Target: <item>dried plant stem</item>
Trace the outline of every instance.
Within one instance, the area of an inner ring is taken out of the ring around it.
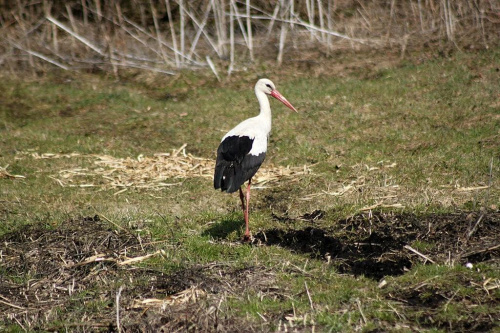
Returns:
[[[306,8],[310,25],[314,25],[314,0],[306,0]],[[310,40],[312,41],[314,38],[314,32],[312,31],[310,31]]]
[[[334,8],[333,0],[328,0],[327,9],[327,27],[329,31],[333,31],[333,13],[335,9]],[[331,39],[332,39],[330,34],[326,34],[327,51],[327,55],[331,55],[330,54],[332,48]]]
[[[476,231],[478,227],[484,216],[484,214],[482,214],[478,219],[473,227],[467,235],[467,239],[469,239]]]
[[[309,24],[298,17],[294,20],[286,19],[274,19],[279,22],[293,24],[307,28],[309,30],[319,32],[323,32],[330,35],[344,39],[362,44],[377,44],[378,42],[372,39],[373,40],[354,38],[350,37],[344,34],[338,33],[338,32],[321,29],[322,28]],[[269,16],[255,15],[250,16],[256,20],[270,20],[273,19]],[[246,15],[235,13],[238,18],[246,18]]]
[[[326,31],[324,24],[323,12],[323,8],[321,0],[317,0],[318,12],[320,27],[322,31],[321,34],[321,40],[326,43],[326,34],[323,32]]]
[[[206,60],[210,68],[216,77],[218,81],[220,81],[220,77],[219,77],[218,73],[214,64],[208,55],[207,57],[206,55]]]
[[[243,37],[245,42],[248,48],[249,43],[246,31],[244,27],[244,25],[241,19],[239,18],[246,17],[246,15],[240,15],[237,7],[234,0],[231,0],[231,4],[233,7],[234,12],[233,15],[237,20]]]
[[[219,57],[220,55],[219,48],[206,32],[205,27],[206,22],[208,19],[210,11],[211,5],[209,5],[209,7],[205,13],[206,15],[206,20],[200,24],[196,19],[195,16],[188,11],[186,11],[186,15],[190,16],[189,17],[197,27],[200,34],[203,34],[208,43],[209,43],[217,54]],[[191,55],[193,54],[196,47],[194,40],[193,41],[192,47],[190,51],[190,52],[186,57],[186,59],[191,59]],[[196,44],[199,37],[200,36],[196,37],[195,36],[196,42]]]
[[[434,261],[417,250],[408,245],[405,245],[404,248],[405,248],[416,254],[420,256],[426,260],[434,264],[435,264],[435,261]]]
[[[311,311],[314,311],[314,306],[310,292],[306,281],[304,281],[305,288],[308,298],[310,305]]]
[[[172,40],[173,49],[175,50],[174,53],[175,60],[176,66],[178,69],[180,66],[180,60],[179,55],[177,51],[178,50],[177,45],[177,39],[173,22],[173,19],[171,11],[170,2],[169,0],[165,0],[167,15],[169,23]]]
[[[156,34],[156,38],[159,51],[165,63],[169,62],[162,44],[161,37],[162,35],[159,26],[157,17],[157,13],[156,9],[153,4],[152,0],[150,0],[151,13],[153,20],[154,25]]]
[[[233,0],[230,0],[230,26],[230,63],[228,69],[228,76],[230,76],[234,68],[235,55],[235,51],[234,20],[234,9],[232,4]]]
[[[183,56],[185,53],[185,16],[184,1],[182,0],[178,0],[179,9],[180,15],[180,52]]]
[[[274,25],[277,17],[279,13],[279,11],[281,7],[281,1],[277,1],[276,5],[274,9],[273,13],[270,17],[270,21],[267,28],[266,40],[269,39],[270,35],[272,34]]]
[[[57,20],[51,16],[46,16],[47,20],[48,20],[56,25],[61,29],[65,31],[72,36],[84,44],[88,47],[96,52],[102,56],[106,56],[105,52],[99,47],[95,45],[87,39],[82,36],[78,35],[65,25]]]
[[[120,317],[120,301],[121,293],[123,289],[123,286],[120,286],[116,295],[116,323],[118,332],[121,333],[122,329],[121,330]]]
[[[193,22],[194,22],[198,25],[198,29],[194,38],[191,45],[190,51],[187,58],[191,58],[193,54],[194,53],[200,37],[202,33],[203,33],[208,42],[212,45],[214,44],[212,43],[210,38],[205,32],[205,27],[208,21],[212,7],[212,3],[213,2],[209,1],[206,8],[202,23],[199,26],[198,24],[194,18],[193,16]]]
[[[28,55],[36,57],[54,65],[65,70],[71,69],[67,66],[40,53],[29,49],[27,49],[18,44],[11,41],[10,43],[17,48],[27,53]]]
[[[253,43],[252,30],[252,26],[250,12],[250,0],[246,0],[246,8],[247,20],[246,20],[248,39],[248,47],[250,55],[250,61],[254,61]]]
[[[281,28],[279,45],[279,49],[277,59],[278,67],[282,64],[283,59],[283,55],[287,33],[288,23],[282,21],[281,24]],[[286,11],[285,8],[282,8],[282,12],[281,13],[283,19]]]
[[[81,5],[83,12],[83,23],[85,27],[88,25],[88,9],[86,5],[86,0],[81,0]]]
[[[128,23],[129,24],[148,37],[153,39],[155,40],[156,38],[141,27],[136,24],[125,17],[124,16],[124,21]],[[175,47],[172,47],[163,41],[162,40],[162,44],[171,50],[174,54],[179,56],[179,58],[182,58],[187,59],[187,57],[176,49]],[[193,64],[199,65],[201,64],[193,60],[192,61]]]

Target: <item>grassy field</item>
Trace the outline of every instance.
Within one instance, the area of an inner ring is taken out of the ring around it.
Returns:
[[[379,57],[352,65],[349,59],[337,60],[336,66],[312,69],[259,67],[220,83],[206,74],[189,72],[171,78],[124,73],[121,79],[65,72],[52,73],[36,79],[2,74],[0,90],[0,331],[134,331],[138,330],[193,331],[314,331],[318,332],[447,331],[500,331],[500,209],[500,71],[500,49],[460,54],[447,58],[388,62]],[[251,200],[250,226],[255,238],[251,245],[240,242],[244,227],[237,196],[213,191],[210,172],[218,144],[225,132],[242,120],[258,113],[252,85],[261,77],[267,76],[299,111],[298,115],[273,101],[273,127],[266,160]]]

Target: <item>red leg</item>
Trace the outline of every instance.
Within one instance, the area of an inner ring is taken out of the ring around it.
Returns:
[[[250,193],[251,183],[251,179],[249,179],[249,180],[246,192],[246,208],[244,213],[246,228],[244,236],[243,240],[248,241],[252,238],[251,237],[249,229],[249,207]]]
[[[241,206],[244,213],[246,209],[246,208],[244,195],[242,190],[240,186],[239,191],[241,203]]]

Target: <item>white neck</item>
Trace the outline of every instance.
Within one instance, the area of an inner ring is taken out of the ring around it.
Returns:
[[[270,132],[271,126],[271,118],[272,120],[271,112],[270,103],[267,95],[263,92],[259,90],[255,90],[255,93],[260,105],[260,111],[259,118],[260,116],[268,127]]]

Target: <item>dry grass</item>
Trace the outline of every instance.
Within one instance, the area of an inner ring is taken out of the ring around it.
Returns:
[[[46,153],[36,153],[30,152],[20,153],[19,156],[30,156],[35,159],[81,158],[92,159],[94,167],[90,168],[84,168],[78,167],[60,170],[58,174],[50,176],[63,187],[95,187],[103,189],[120,189],[115,194],[121,193],[129,189],[159,190],[165,187],[180,185],[185,178],[199,177],[212,180],[215,164],[213,159],[197,157],[186,152],[186,144],[178,149],[174,149],[171,153],[158,153],[149,157],[140,155],[136,158],[117,158],[106,155],[87,155],[75,153],[68,154]],[[254,177],[253,182],[258,188],[270,183],[274,183],[283,178],[299,177],[312,174],[310,166],[297,167],[264,165]],[[13,175],[7,174],[11,177],[23,177]]]

